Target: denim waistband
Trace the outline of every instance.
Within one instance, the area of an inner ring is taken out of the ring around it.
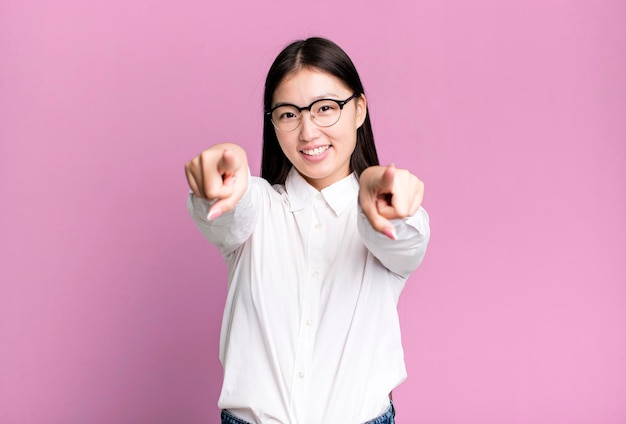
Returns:
[[[222,410],[221,413],[221,423],[224,424],[252,424],[248,422],[243,420],[236,417],[231,413],[227,410]]]
[[[378,417],[363,424],[395,424],[394,416],[395,418],[395,408],[392,400],[390,400],[390,405],[388,409],[384,413]]]
[[[383,414],[378,417],[363,424],[394,424],[395,410],[393,403],[393,401],[390,401],[390,406]],[[227,410],[221,410],[221,424],[252,424],[239,418],[238,418],[231,413]]]

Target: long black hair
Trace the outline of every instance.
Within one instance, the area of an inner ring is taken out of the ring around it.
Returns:
[[[346,53],[336,43],[324,38],[315,37],[304,40],[298,40],[285,47],[277,57],[270,68],[266,79],[264,97],[264,111],[271,110],[274,92],[283,79],[289,74],[303,68],[314,68],[325,72],[337,78],[358,95],[364,94],[364,89],[354,64]],[[273,125],[269,116],[264,114],[263,143],[261,166],[261,176],[271,184],[284,184],[288,173],[292,166],[280,147]],[[362,125],[357,129],[356,146],[350,161],[351,171],[356,173],[357,177],[368,167],[379,164],[368,110],[366,108],[366,118]]]

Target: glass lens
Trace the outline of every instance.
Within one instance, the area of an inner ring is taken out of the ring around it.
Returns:
[[[301,113],[295,107],[286,105],[287,106],[281,106],[275,109],[272,113],[271,117],[273,124],[283,131],[292,131],[299,125]]]
[[[333,125],[339,120],[341,113],[341,109],[339,105],[335,100],[322,100],[314,102],[310,107],[310,116],[314,123],[321,127],[328,127]],[[295,106],[288,105],[278,107],[272,111],[271,118],[274,125],[282,131],[293,131],[298,127],[302,118],[302,114]]]
[[[336,123],[339,119],[341,112],[339,105],[335,101],[329,100],[321,100],[316,102],[311,105],[311,114],[314,121],[318,126],[326,127],[331,126]]]

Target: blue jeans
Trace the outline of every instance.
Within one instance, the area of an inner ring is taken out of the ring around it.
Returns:
[[[383,414],[376,418],[363,424],[395,424],[395,409],[392,401],[390,401],[390,406]],[[236,417],[227,410],[221,410],[221,424],[252,424],[240,419]]]

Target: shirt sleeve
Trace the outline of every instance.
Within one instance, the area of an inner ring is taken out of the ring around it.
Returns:
[[[375,230],[359,206],[358,221],[357,226],[362,239],[368,250],[388,269],[401,277],[406,278],[419,266],[424,257],[430,236],[429,217],[425,209],[421,208],[413,215],[404,219],[391,220],[396,230],[397,240],[391,240],[385,235]]]
[[[255,184],[254,177],[249,177],[249,184],[241,199],[239,200],[234,209],[226,213],[211,221],[207,220],[207,215],[210,208],[215,202],[196,197],[193,193],[189,193],[187,204],[188,210],[191,216],[201,232],[206,239],[218,247],[224,257],[228,256],[231,253],[246,242],[252,233],[258,219],[258,208],[254,208],[254,188]]]

